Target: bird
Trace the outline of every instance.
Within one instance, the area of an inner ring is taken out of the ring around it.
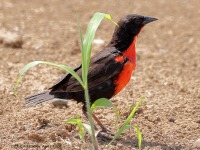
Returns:
[[[120,19],[117,23],[110,41],[104,48],[97,53],[91,57],[91,59],[88,71],[88,87],[89,91],[90,103],[93,104],[97,99],[101,98],[105,98],[110,99],[114,96],[118,94],[128,83],[131,79],[132,73],[136,68],[136,41],[140,32],[146,24],[158,20],[157,18],[151,17],[135,14],[128,14]],[[84,115],[88,118],[85,99],[84,98],[84,90],[80,83],[70,74],[66,74],[62,79],[45,91],[25,98],[25,102],[27,105],[34,106],[44,102],[53,100],[55,98],[66,100],[74,100],[78,103],[83,103],[82,111]],[[101,128],[103,133],[111,131],[107,129],[96,116],[93,112],[92,114],[93,118],[96,122]],[[81,77],[82,73],[82,64],[73,70]]]

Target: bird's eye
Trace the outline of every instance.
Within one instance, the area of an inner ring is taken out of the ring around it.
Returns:
[[[143,20],[142,18],[136,18],[135,21],[136,24],[138,25],[142,24]]]

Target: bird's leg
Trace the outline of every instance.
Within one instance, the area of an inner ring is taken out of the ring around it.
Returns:
[[[87,109],[82,108],[82,111],[86,118],[89,120],[87,111],[85,110]],[[94,125],[95,130],[97,130],[97,128],[95,124]]]
[[[116,134],[114,134],[103,125],[100,120],[96,117],[94,113],[92,113],[92,116],[96,122],[101,128],[103,130],[99,131],[98,131],[94,134],[102,140],[102,141],[106,141],[107,142],[113,140],[113,138],[111,137],[106,136],[101,133],[102,132],[104,132],[108,134],[109,135],[113,136]],[[84,115],[85,115],[88,120],[88,114],[86,110],[86,109],[83,108],[82,110]],[[97,130],[98,130],[95,124],[94,126],[96,131]],[[118,138],[115,140],[119,140],[122,138]]]
[[[97,127],[95,126],[97,125],[94,125],[95,129],[97,132],[94,134],[102,140],[103,141],[107,141],[105,142],[112,140],[113,138],[108,137],[100,133],[103,132],[109,133],[110,132],[111,133],[110,130],[106,129],[104,126],[93,113],[92,116],[97,123],[102,129],[102,131],[98,131]],[[84,109],[82,109],[83,113],[88,120],[88,114],[86,110],[87,109],[82,108]],[[113,135],[114,135],[114,134],[110,134]]]
[[[104,132],[113,136],[114,136],[114,134],[104,126],[101,122],[96,116],[93,112],[92,115],[92,116],[97,123],[101,128],[102,129],[101,132]]]
[[[114,134],[104,126],[101,122],[96,116],[93,112],[92,115],[93,118],[96,122],[101,128],[102,129],[101,132],[104,132],[113,136],[114,136]],[[88,114],[86,110],[86,109],[83,108],[82,110],[84,115],[85,115],[88,120]],[[94,124],[95,130],[97,130],[96,124],[95,126]]]

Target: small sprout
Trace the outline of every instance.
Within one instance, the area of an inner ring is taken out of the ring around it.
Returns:
[[[74,124],[78,126],[79,132],[79,136],[82,141],[85,141],[85,133],[82,122],[79,116],[77,116],[73,119],[71,119],[64,121],[69,124]]]
[[[123,124],[121,128],[118,130],[113,139],[108,145],[108,146],[115,140],[128,128],[129,128],[129,126],[130,122],[134,115],[141,103],[143,99],[142,97],[133,109],[132,111],[126,120]]]
[[[142,134],[140,130],[137,126],[132,126],[132,127],[137,134],[138,142],[138,144],[139,150],[141,149],[142,141]]]
[[[118,111],[117,107],[114,106],[113,108],[115,113],[115,129],[119,121],[120,115],[119,109]]]

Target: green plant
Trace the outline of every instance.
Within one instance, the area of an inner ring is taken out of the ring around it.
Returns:
[[[133,128],[135,132],[136,131],[137,133],[138,141],[138,145],[139,149],[141,149],[142,135],[138,127],[136,126],[131,126],[130,123],[131,119],[134,117],[135,113],[140,105],[143,99],[141,98],[137,104],[136,104],[134,108],[133,106],[133,109],[130,114],[121,127],[116,133],[113,139],[107,146],[107,147],[121,135],[125,130],[129,128]]]
[[[135,114],[135,113],[140,105],[143,99],[142,97],[134,107],[133,105],[130,107],[132,111],[131,112],[119,130],[115,133],[114,137],[110,143],[106,146],[108,148],[111,144],[112,143],[126,130],[130,128],[131,129],[132,129],[137,133],[138,143],[138,148],[141,149],[142,139],[142,134],[139,128],[135,125],[130,125],[130,123]],[[120,116],[119,113],[118,109],[107,99],[104,98],[100,99],[99,99],[94,102],[91,107],[91,111],[93,111],[97,108],[102,107],[113,107],[115,114],[115,126],[117,122],[118,124],[118,120]],[[83,126],[91,136],[91,133],[92,135],[90,125],[83,123],[80,121],[80,118],[77,118],[77,120],[75,119],[71,119],[67,120],[67,123],[77,124],[79,129],[79,135],[82,140],[84,135],[83,134],[85,132],[80,132],[80,130],[83,130]],[[81,122],[81,124],[79,123]]]
[[[75,118],[67,120],[66,119],[66,123],[70,124],[74,124],[78,126],[79,132],[79,136],[82,141],[85,141],[85,132],[83,126],[83,124],[80,118],[80,116],[76,115]]]
[[[109,14],[99,13],[95,13],[90,21],[84,38],[83,38],[81,29],[79,23],[78,26],[80,37],[81,42],[82,58],[82,78],[78,76],[76,72],[72,69],[69,67],[64,65],[58,64],[53,63],[44,61],[34,61],[28,64],[21,70],[16,82],[14,89],[15,92],[14,92],[16,96],[16,90],[19,85],[20,82],[26,71],[32,67],[33,67],[39,64],[45,64],[57,67],[66,71],[76,78],[79,81],[83,88],[85,93],[85,97],[86,105],[88,113],[88,116],[91,128],[91,138],[93,145],[95,149],[98,149],[98,145],[95,136],[94,129],[94,125],[92,117],[92,112],[90,108],[89,94],[88,89],[88,83],[87,78],[89,65],[90,63],[90,59],[92,47],[92,43],[97,29],[104,17],[112,21],[110,16]]]
[[[87,124],[83,123],[82,122],[79,116],[77,117],[76,115],[75,118],[66,120],[65,122],[69,124],[76,124],[78,126],[79,130],[79,135],[81,140],[84,141],[85,141],[84,135],[85,137],[84,127],[91,136],[92,134],[91,126]],[[92,113],[94,110],[95,109],[101,107],[113,107],[112,102],[105,98],[101,98],[97,100],[96,100],[92,105],[90,109]]]

